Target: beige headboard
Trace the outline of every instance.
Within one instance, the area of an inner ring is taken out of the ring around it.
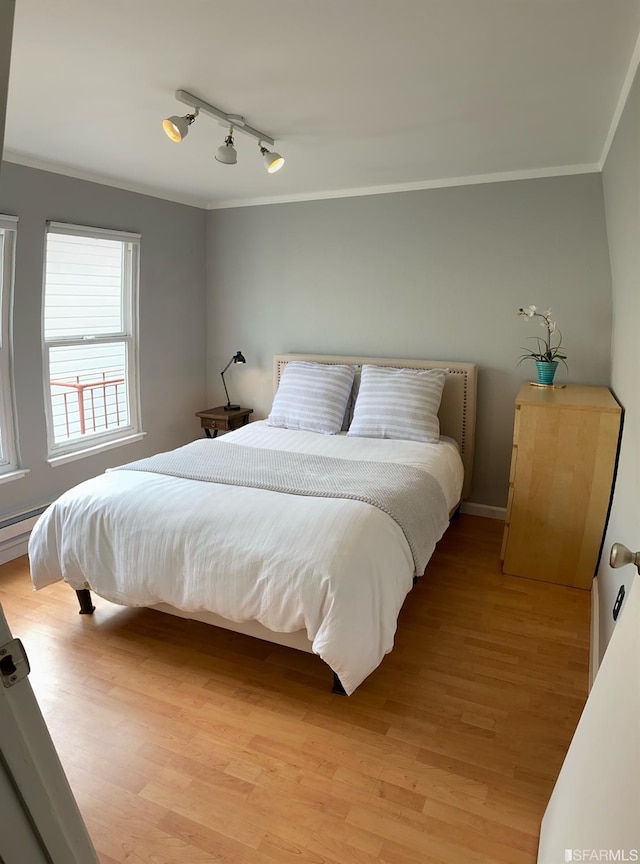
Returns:
[[[477,372],[477,365],[469,363],[437,361],[424,361],[390,358],[368,358],[348,356],[296,354],[283,354],[274,356],[274,393],[277,389],[282,372],[288,362],[298,360],[331,364],[347,364],[356,366],[359,373],[362,364],[368,364],[389,367],[416,369],[449,368],[449,373],[445,382],[439,414],[441,433],[455,440],[459,445],[465,471],[462,498],[467,499],[470,493],[472,480],[475,436]]]

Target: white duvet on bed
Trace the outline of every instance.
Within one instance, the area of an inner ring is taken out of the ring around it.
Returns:
[[[414,569],[410,548],[400,527],[383,511],[360,501],[309,497],[197,481],[150,473],[122,470],[102,474],[64,493],[38,520],[29,543],[32,578],[37,590],[62,578],[74,588],[88,587],[104,598],[123,605],[144,606],[166,603],[187,611],[208,610],[234,621],[256,620],[277,633],[306,629],[314,651],[337,673],[347,693],[353,692],[392,648],[398,613],[412,584]],[[447,505],[434,546],[448,525],[448,511],[458,502],[464,474],[456,444],[446,439],[437,444],[331,436],[274,428],[258,421],[210,443],[223,448],[226,440],[255,447],[290,450],[349,459],[401,462],[431,473],[440,483]]]

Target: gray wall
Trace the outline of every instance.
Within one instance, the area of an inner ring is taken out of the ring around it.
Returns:
[[[224,400],[219,372],[236,349],[244,351],[248,366],[229,369],[228,380],[232,398],[255,408],[258,417],[267,415],[271,401],[271,361],[274,353],[290,351],[472,361],[479,364],[478,436],[472,501],[501,507],[506,504],[513,417],[513,400],[521,382],[535,375],[532,360],[516,367],[522,346],[541,329],[515,316],[521,305],[551,306],[563,332],[571,374],[560,373],[558,380],[608,385],[610,368],[611,284],[600,175],[592,174],[332,200],[211,211],[207,216],[209,401],[218,405]]]
[[[178,446],[200,435],[194,412],[205,405],[205,304],[205,212],[199,209],[4,162],[0,176],[0,213],[18,216],[13,327],[15,397],[21,466],[31,471],[25,478],[0,485],[0,517],[48,502],[73,485],[118,464]],[[53,468],[47,462],[41,342],[41,312],[45,221],[51,220],[141,233],[141,272],[139,312],[142,427],[147,434],[142,441]]]
[[[603,177],[613,288],[612,369],[611,385],[625,411],[623,432],[616,484],[602,562],[598,573],[600,614],[600,652],[602,656],[614,628],[612,609],[620,585],[624,583],[627,593],[636,574],[633,566],[613,571],[608,565],[608,553],[612,542],[622,542],[634,551],[640,549],[640,395],[638,381],[640,366],[640,341],[638,323],[640,319],[640,79],[637,74],[605,165]]]

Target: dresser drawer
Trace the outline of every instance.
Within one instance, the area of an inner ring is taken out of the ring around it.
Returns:
[[[500,558],[501,561],[504,561],[507,547],[508,543],[509,529],[509,525],[505,524],[501,549]]]
[[[512,506],[515,488],[514,484],[510,482],[509,487],[508,498],[506,511],[505,524],[509,525],[511,520],[511,516]]]
[[[518,448],[517,444],[512,447],[512,452],[510,469],[509,480],[509,484],[512,485],[515,480],[516,467],[517,463]]]
[[[513,441],[514,445],[518,443],[519,432],[520,426],[521,410],[520,406],[516,406],[515,412],[514,423]]]

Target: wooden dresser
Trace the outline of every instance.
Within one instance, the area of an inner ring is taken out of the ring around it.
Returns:
[[[595,572],[611,496],[622,410],[607,387],[568,385],[564,388],[540,388],[524,383],[517,395],[507,511],[501,557],[504,573],[589,589]]]

